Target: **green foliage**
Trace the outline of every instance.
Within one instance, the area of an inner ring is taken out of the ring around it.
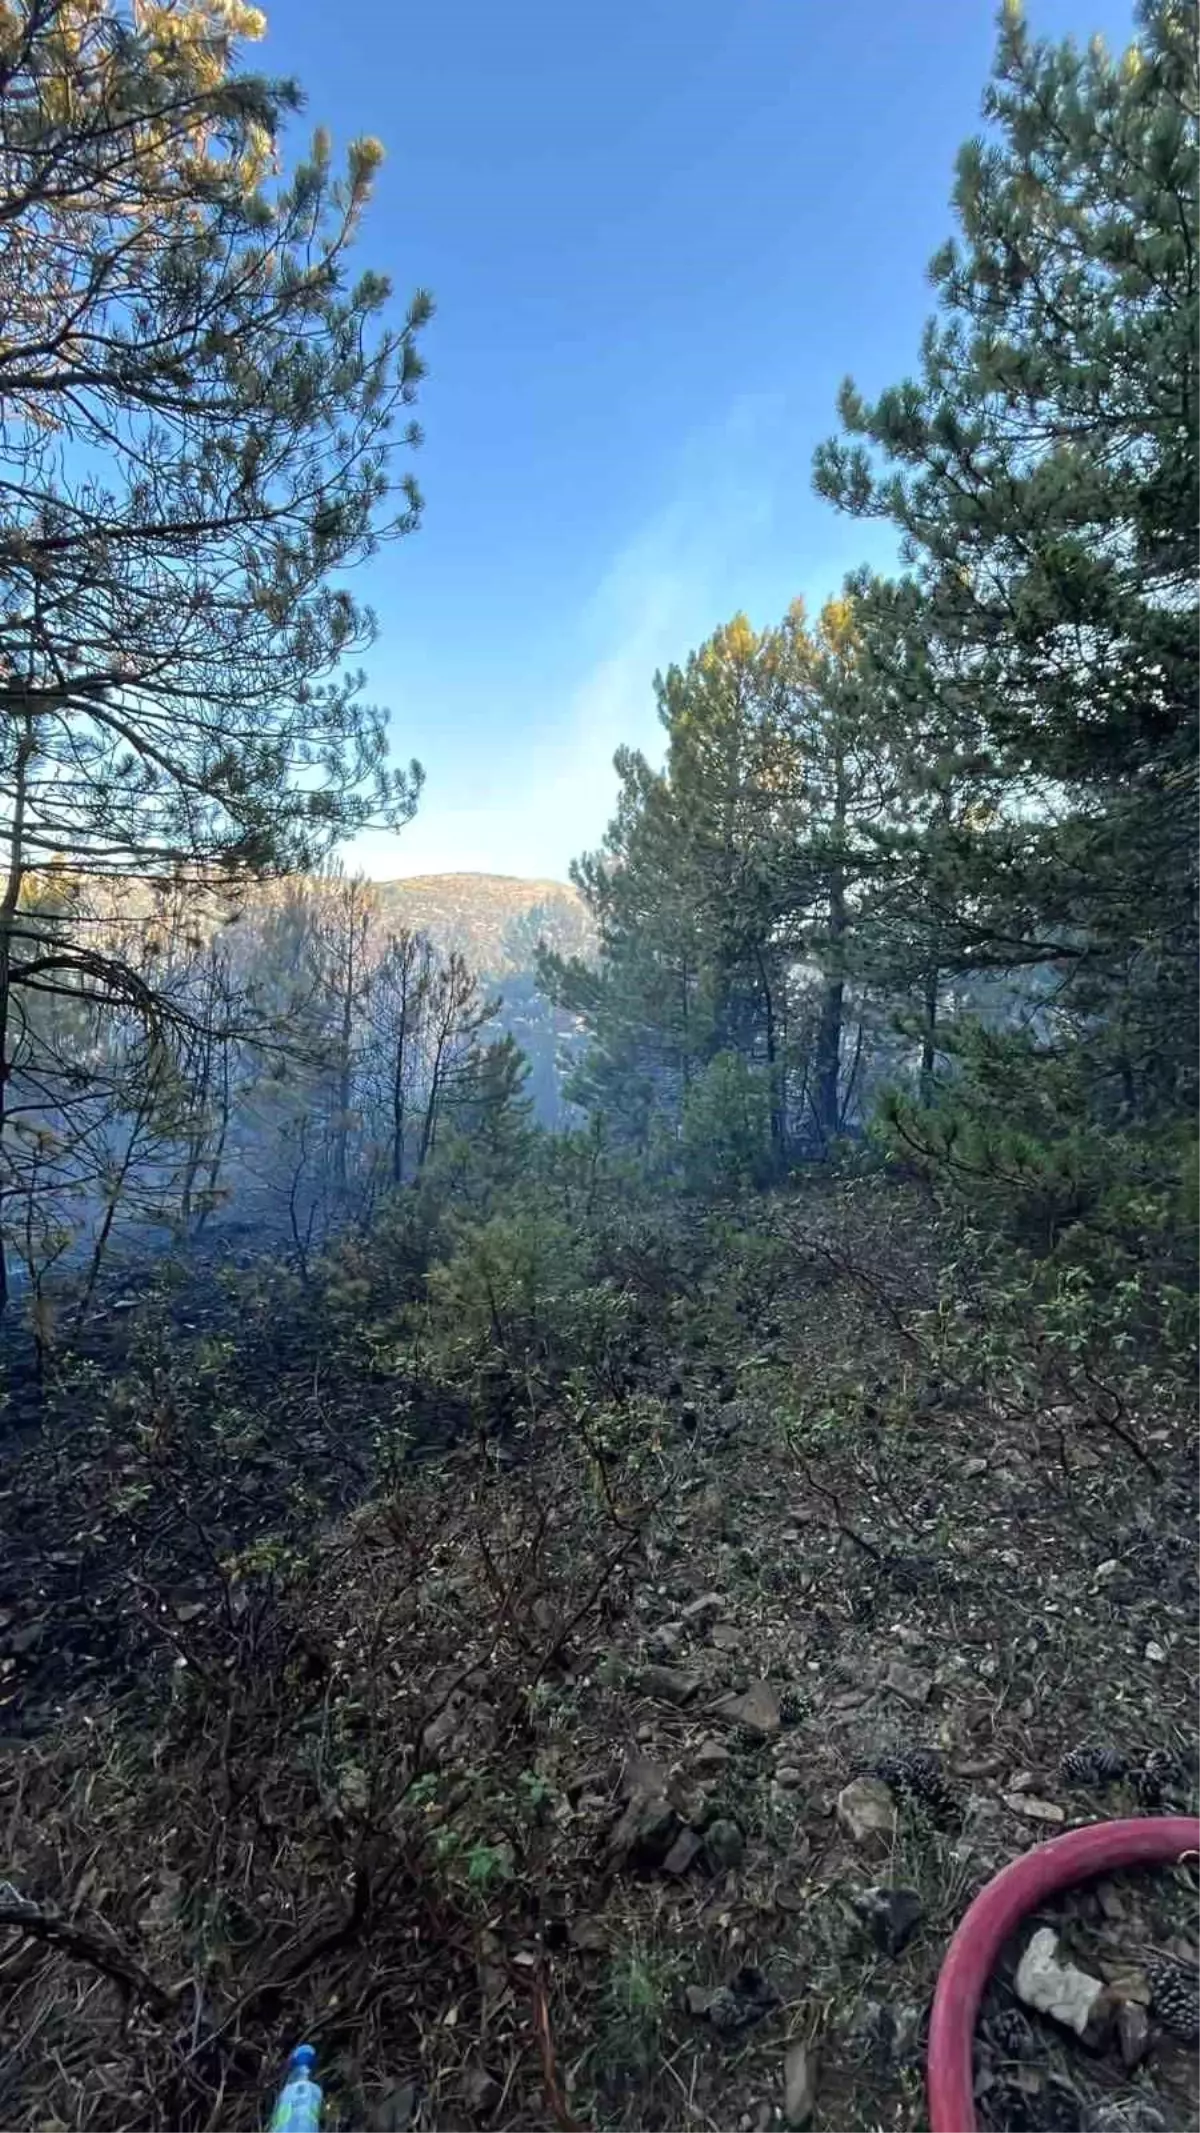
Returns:
[[[532,1407],[572,1371],[586,1371],[597,1383],[606,1383],[625,1345],[630,1302],[612,1282],[592,1276],[586,1242],[545,1209],[525,1206],[494,1214],[484,1221],[460,1223],[447,1261],[430,1268],[423,1335],[428,1359],[448,1380],[500,1394],[505,1386]]]
[[[598,963],[543,956],[541,980],[589,1032],[590,1044],[568,1086],[570,1099],[599,1115],[654,1168],[669,1173],[696,1079],[726,1054],[765,1076],[770,1162],[751,1171],[778,1175],[791,1152],[827,1149],[862,1096],[858,1067],[865,1024],[858,936],[865,881],[876,865],[876,821],[895,778],[887,734],[860,679],[853,608],[833,600],[811,629],[797,601],[777,627],[756,632],[740,614],[654,684],[669,745],[661,772],[630,749],[615,758],[622,789],[603,847],[572,870],[598,931]]]
[[[1177,1170],[1176,1123],[1193,1115],[1196,1096],[1196,586],[1198,317],[1194,238],[1197,216],[1197,9],[1187,0],[1143,0],[1137,44],[1124,56],[1032,41],[1018,7],[1007,8],[985,111],[990,131],[961,151],[955,200],[961,234],[932,263],[942,311],[924,335],[920,375],[869,403],[848,383],[840,405],[846,436],[817,454],[817,487],[853,514],[889,517],[905,537],[909,576],[858,586],[865,670],[897,730],[954,770],[958,801],[934,812],[908,859],[925,900],[924,932],[951,973],[1009,972],[1022,979],[1025,1038],[939,1031],[938,1051],[956,1055],[948,1091],[920,1117],[903,1104],[892,1115],[900,1140],[1039,1252],[1067,1250],[1138,1258],[1137,1232],[1149,1224],[1151,1258],[1193,1256],[1170,1175]]]
[[[771,1094],[767,1073],[733,1052],[718,1053],[689,1086],[684,1097],[681,1142],[685,1178],[690,1189],[702,1195],[723,1195],[766,1183],[772,1168],[770,1129]]]

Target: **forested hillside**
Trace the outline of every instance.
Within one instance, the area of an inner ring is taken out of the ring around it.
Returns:
[[[402,828],[422,799],[354,665],[376,627],[345,582],[386,536],[417,535],[423,504],[408,467],[429,297],[403,305],[356,255],[381,149],[292,151],[299,90],[245,69],[261,18],[224,0],[125,13],[108,0],[21,0],[0,11],[0,463],[0,1202],[5,1408],[0,1454],[0,2121],[17,2128],[259,2127],[297,2042],[314,2046],[325,2127],[919,2130],[934,1984],[975,1894],[1047,1834],[1197,1810],[1194,1406],[1197,1269],[1197,6],[1143,0],[1129,51],[1044,42],[1007,6],[977,138],[961,149],[926,331],[905,379],[871,399],[848,380],[813,477],[831,512],[895,529],[901,561],[774,618],[728,614],[654,677],[662,750],[618,752],[613,820],[564,885],[481,874],[366,882],[341,856],[366,827]],[[997,1950],[969,2047],[975,2111],[993,2132],[1180,2133],[1197,2122],[1195,1859],[1049,1897]]]
[[[375,883],[386,920],[395,928],[425,933],[443,953],[456,949],[473,968],[493,979],[534,969],[539,939],[560,952],[587,955],[590,948],[588,924],[577,892],[570,883],[470,873],[405,878]]]

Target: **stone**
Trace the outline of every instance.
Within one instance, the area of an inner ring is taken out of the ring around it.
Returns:
[[[1112,1883],[1106,1880],[1096,1883],[1094,1892],[1103,1917],[1110,1922],[1120,1922],[1127,1916],[1125,1904],[1120,1893]]]
[[[745,1852],[745,1837],[738,1824],[728,1817],[718,1817],[705,1829],[703,1842],[706,1857],[714,1872],[734,1870],[741,1865]]]
[[[885,1853],[890,1849],[896,1835],[897,1821],[896,1803],[890,1788],[879,1779],[864,1777],[853,1781],[838,1794],[835,1811],[839,1824],[852,1841],[864,1849],[877,1853]]]
[[[966,1480],[976,1479],[988,1471],[990,1462],[986,1457],[976,1456],[965,1461],[961,1469],[962,1478]]]
[[[793,1790],[801,1787],[804,1781],[802,1771],[796,1766],[784,1763],[777,1766],[774,1773],[775,1782],[782,1790]]]
[[[759,1680],[750,1682],[743,1693],[720,1699],[714,1707],[715,1714],[729,1724],[742,1726],[766,1739],[780,1731],[782,1722],[778,1692],[769,1682]]]
[[[737,2036],[772,2012],[780,2003],[778,1994],[759,1970],[751,1966],[743,1966],[730,1981],[709,1996],[706,2011],[708,2022],[718,2034],[730,2038]]]
[[[1149,1640],[1145,1647],[1144,1656],[1147,1661],[1156,1664],[1164,1664],[1168,1656],[1166,1649],[1157,1640]]]
[[[731,1760],[729,1749],[717,1739],[710,1737],[701,1742],[692,1756],[692,1766],[698,1770],[711,1770],[725,1767]]]
[[[667,1787],[667,1772],[664,1765],[652,1758],[634,1755],[627,1758],[622,1770],[620,1785],[620,1796],[624,1801],[639,1797],[655,1797],[665,1794]]]
[[[640,1692],[657,1700],[682,1707],[694,1698],[701,1685],[697,1675],[660,1664],[654,1664],[643,1668],[637,1678]]]
[[[422,1735],[422,1745],[427,1755],[437,1757],[445,1750],[464,1723],[471,1702],[465,1691],[459,1690],[450,1695],[445,1707],[425,1728]]]
[[[707,2016],[713,1993],[711,1988],[693,1984],[686,1988],[684,1997],[687,2010],[693,2017],[701,2019]]]
[[[582,1952],[596,1953],[603,1952],[608,1947],[608,1935],[597,1917],[587,1914],[573,1918],[568,1928],[568,1939],[571,1946]]]
[[[790,2046],[785,2058],[784,2075],[784,2120],[790,2128],[803,2128],[809,2124],[816,2098],[817,2064],[815,2055],[801,2041]]]
[[[694,1627],[719,1617],[723,1611],[725,1603],[721,1594],[711,1591],[696,1598],[681,1610],[683,1622],[689,1626]]]
[[[675,1876],[681,1876],[686,1873],[701,1851],[702,1839],[692,1828],[682,1828],[663,1861],[663,1872]]]
[[[710,1632],[710,1641],[715,1649],[725,1652],[735,1652],[741,1647],[742,1633],[736,1625],[725,1622],[716,1622]]]
[[[893,1661],[888,1665],[884,1678],[884,1686],[916,1708],[927,1702],[934,1684],[932,1674],[901,1661]]]
[[[1093,2121],[1094,2133],[1168,2133],[1168,2121],[1159,2109],[1145,2097],[1140,2095],[1117,2101],[1111,2101],[1099,2107]]]
[[[911,1939],[922,1918],[922,1905],[919,1895],[913,1890],[901,1887],[874,1886],[852,1895],[851,1900],[854,1909],[868,1926],[877,1945],[886,1955],[897,1956]]]
[[[1149,1978],[1144,1970],[1135,1967],[1126,1959],[1110,1962],[1097,1960],[1097,1967],[1115,2000],[1149,2008],[1152,2000],[1152,1990]]]
[[[646,1797],[638,1795],[630,1801],[609,1839],[609,1853],[614,1862],[629,1865],[643,1872],[653,1872],[662,1866],[670,1853],[680,1831],[680,1818],[665,1797]]]
[[[1016,1974],[1015,1989],[1022,2002],[1070,2029],[1082,2040],[1093,2044],[1106,2028],[1111,2005],[1105,1984],[1071,1964],[1058,1961],[1058,1936],[1048,1927],[1035,1932],[1024,1951]]]
[[[675,1622],[663,1625],[649,1637],[647,1648],[652,1662],[669,1664],[676,1654],[685,1637],[684,1624]]]
[[[406,2133],[416,2118],[421,2098],[419,2089],[414,2081],[406,2081],[402,2083],[388,2082],[370,2112],[367,2122],[371,2133]]]
[[[1003,1794],[1004,1803],[1013,1812],[1027,1819],[1049,1824],[1062,1824],[1066,1819],[1066,1810],[1059,1804],[1045,1800],[1033,1794]]]
[[[1133,2071],[1141,2062],[1148,2051],[1150,2039],[1150,2022],[1146,2008],[1129,2001],[1123,2001],[1118,2005],[1116,2021],[1118,2044],[1123,2065],[1127,2071]]]
[[[477,2119],[488,2117],[494,2112],[501,2099],[503,2092],[502,2084],[485,2068],[477,2066],[468,2073],[464,2082],[464,2098],[471,2115]]]
[[[907,2016],[902,2008],[898,2014],[889,2004],[865,1998],[859,2004],[848,2033],[862,2054],[880,2075],[890,2073],[899,2059],[901,2051],[899,2021]]]

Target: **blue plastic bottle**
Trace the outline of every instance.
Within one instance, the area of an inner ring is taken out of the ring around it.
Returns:
[[[301,2044],[293,2050],[289,2058],[287,2079],[278,2097],[270,2123],[269,2133],[319,2133],[323,2089],[310,2076],[317,2054],[309,2044]]]

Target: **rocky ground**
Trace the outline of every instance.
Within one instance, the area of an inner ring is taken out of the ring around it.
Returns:
[[[330,1526],[309,1561],[219,1562],[208,1582],[126,1588],[150,1661],[115,1693],[57,1691],[57,1716],[7,1742],[0,1985],[9,2048],[0,2115],[11,2126],[254,2126],[288,2044],[310,2035],[319,2049],[330,2126],[503,2127],[918,2129],[923,2123],[923,2046],[932,1990],[949,1935],[981,1884],[1033,1842],[1103,1816],[1195,1807],[1193,1505],[1187,1419],[1166,1400],[1108,1430],[1087,1401],[1007,1401],[930,1376],[904,1323],[913,1270],[873,1299],[845,1261],[804,1282],[737,1346],[685,1355],[658,1394],[634,1400],[620,1446],[559,1415],[498,1443],[465,1441]],[[987,2127],[1173,2133],[1196,2123],[1196,1877],[1184,1868],[1100,1884],[1027,1921],[997,1970],[976,2041],[978,2111]],[[19,1604],[7,1626],[6,1694],[34,1693],[39,1640],[22,1648]],[[843,1398],[848,1351],[858,1395]]]

